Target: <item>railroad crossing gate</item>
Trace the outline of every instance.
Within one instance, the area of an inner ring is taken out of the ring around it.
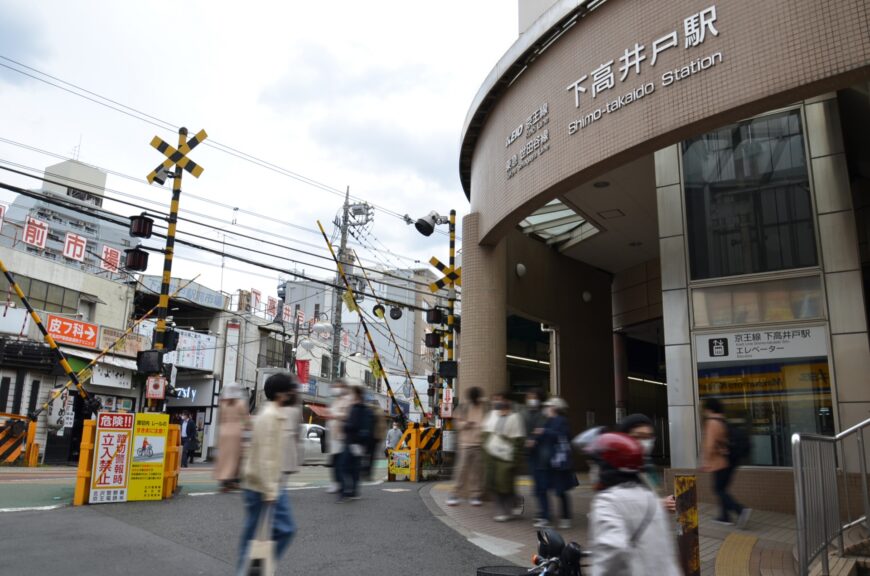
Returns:
[[[446,265],[439,261],[436,257],[432,257],[429,261],[431,265],[435,267],[445,275],[434,283],[430,283],[429,288],[434,293],[445,287],[454,286],[461,286],[461,266],[454,268]]]
[[[207,134],[204,130],[200,130],[197,134],[192,137],[183,145],[176,149],[157,136],[156,135],[149,144],[168,158],[155,168],[147,177],[149,183],[157,182],[158,184],[163,185],[166,179],[168,170],[174,165],[187,171],[193,176],[198,178],[204,169],[186,156],[191,150],[207,138]]]
[[[26,455],[23,465],[35,467],[38,461],[39,445],[34,443],[36,431],[36,423],[31,421],[25,416],[16,414],[0,413],[0,464],[17,464],[22,454]]]
[[[416,482],[423,480],[423,466],[434,467],[438,465],[438,457],[441,449],[442,437],[442,430],[439,428],[424,426],[419,423],[411,422],[400,439],[396,450],[391,450],[388,455],[389,479],[394,481],[396,476],[407,476],[409,481]]]

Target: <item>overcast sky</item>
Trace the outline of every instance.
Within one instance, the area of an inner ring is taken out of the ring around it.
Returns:
[[[515,1],[493,0],[422,2],[213,2],[22,1],[0,0],[0,55],[147,114],[170,125],[207,130],[209,138],[339,191],[349,186],[352,195],[399,214],[421,215],[429,210],[469,212],[458,178],[459,137],[465,116],[480,84],[517,36],[517,7]],[[139,182],[109,174],[106,188],[135,196],[134,202],[152,201],[150,209],[168,211],[170,187],[147,186],[143,179],[163,158],[148,143],[155,134],[174,145],[178,135],[0,66],[0,137],[143,180]],[[198,181],[186,174],[180,206],[181,217],[207,220],[220,231],[179,222],[180,239],[186,231],[248,247],[257,245],[237,233],[326,255],[322,239],[313,233],[319,218],[331,234],[342,196],[202,145],[190,156],[206,170]],[[363,258],[395,266],[447,256],[447,236],[435,235],[427,239],[385,211],[376,208],[373,224],[362,234],[365,243],[383,252],[361,251]],[[227,260],[221,285],[220,258],[179,247],[172,274],[229,292],[254,287],[274,296],[278,273]],[[0,159],[40,170],[61,160],[0,141]],[[226,248],[256,261],[293,269],[287,257],[327,266],[326,262],[263,244],[255,247],[268,255]],[[38,182],[0,171],[0,181],[28,188],[39,187]],[[308,264],[296,264],[296,269],[321,278],[329,274]],[[108,204],[125,217],[140,211],[135,208]],[[160,273],[163,260],[153,254],[149,273]],[[0,191],[0,200],[10,202],[14,195]],[[0,64],[22,68],[0,58]]]

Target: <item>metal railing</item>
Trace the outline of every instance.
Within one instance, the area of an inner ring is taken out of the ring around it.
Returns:
[[[792,437],[792,451],[795,488],[799,576],[809,575],[809,565],[821,555],[822,574],[826,576],[830,573],[829,566],[828,549],[836,540],[840,556],[845,553],[844,535],[847,530],[862,523],[870,531],[870,497],[867,479],[867,455],[865,451],[864,430],[870,426],[870,418],[834,436],[827,436],[805,433],[795,433]],[[860,476],[863,515],[853,520],[849,486],[850,481],[847,463],[847,441],[854,439],[857,450],[859,468],[852,474]],[[841,504],[845,504],[845,522],[841,513]]]

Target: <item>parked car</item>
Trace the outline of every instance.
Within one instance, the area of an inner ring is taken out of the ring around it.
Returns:
[[[304,465],[318,465],[327,464],[329,460],[328,448],[326,434],[326,429],[322,426],[315,424],[303,424],[304,428],[303,436],[304,450]]]

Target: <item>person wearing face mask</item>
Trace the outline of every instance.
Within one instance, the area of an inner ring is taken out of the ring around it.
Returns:
[[[533,434],[538,450],[538,458],[536,463],[541,484],[541,490],[538,496],[541,514],[534,526],[538,528],[550,526],[549,492],[554,491],[561,504],[562,515],[559,524],[559,529],[567,529],[571,527],[571,513],[569,491],[578,485],[574,467],[570,437],[570,427],[566,416],[567,404],[562,398],[554,397],[544,403],[544,412],[546,419],[544,425],[534,430]]]
[[[481,450],[481,430],[486,414],[486,409],[482,399],[482,390],[478,387],[470,387],[467,393],[467,402],[462,404],[458,407],[454,416],[454,428],[458,431],[459,439],[459,453],[455,487],[447,501],[448,506],[458,506],[465,498],[470,496],[470,503],[473,507],[482,505],[483,485],[483,470]]]
[[[644,450],[637,440],[625,433],[607,432],[596,436],[587,449],[587,453],[598,462],[600,473],[595,495],[590,506],[588,537],[592,576],[628,576],[654,574],[658,576],[678,576],[682,573],[677,561],[677,552],[670,522],[659,498],[640,478],[644,465]]]
[[[652,488],[656,489],[658,485],[656,481],[657,476],[651,457],[656,441],[654,422],[643,414],[637,413],[626,417],[618,424],[617,431],[629,435],[640,443],[644,453],[644,467],[639,476]],[[662,503],[668,511],[674,513],[677,509],[673,494],[662,498]]]
[[[525,434],[524,426],[521,416],[513,411],[511,403],[502,395],[498,394],[493,397],[492,409],[484,425],[483,432],[483,447],[486,454],[486,477],[488,490],[495,494],[499,513],[493,519],[498,522],[504,522],[522,514],[521,499],[515,494],[515,479],[522,452]]]
[[[533,389],[526,394],[526,403],[523,413],[525,429],[529,434],[525,444],[527,470],[533,481],[533,492],[539,504],[542,498],[546,498],[546,485],[544,476],[546,467],[542,461],[543,456],[538,448],[538,442],[531,432],[544,427],[547,420],[543,410],[544,392],[540,389]],[[546,516],[542,509],[535,517],[537,522]]]

